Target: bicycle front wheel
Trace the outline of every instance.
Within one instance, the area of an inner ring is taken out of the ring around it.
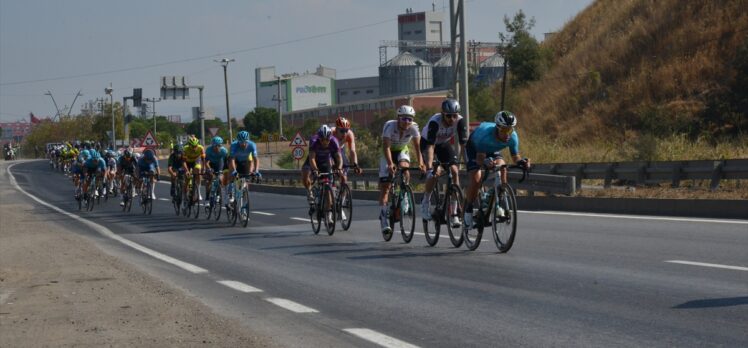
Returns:
[[[239,208],[239,217],[241,220],[243,227],[247,227],[248,223],[250,219],[250,209],[249,190],[247,186],[242,189],[242,193],[240,197]]]
[[[516,196],[513,189],[507,185],[502,193],[497,194],[495,213],[494,215],[492,227],[495,243],[500,253],[508,252],[511,248],[515,239],[517,226],[517,211]]]
[[[201,202],[199,198],[200,192],[200,190],[199,185],[197,185],[193,183],[193,198],[195,198],[193,210],[194,208],[194,218],[196,219],[199,217],[200,213]],[[194,178],[193,181],[194,183]]]
[[[401,214],[400,225],[401,234],[405,243],[409,243],[413,239],[416,217],[415,210],[415,201],[412,189],[409,185],[405,185],[401,193],[400,210]]]
[[[332,191],[329,187],[325,186],[322,191],[321,199],[322,199],[321,206],[322,204],[322,219],[324,219],[324,224],[326,228],[328,235],[333,235],[335,231],[336,223],[336,210],[333,203]]]
[[[350,227],[352,219],[352,213],[353,209],[352,204],[352,196],[350,188],[347,184],[343,184],[340,188],[338,195],[338,200],[337,204],[341,226],[346,232]]]
[[[310,220],[312,227],[313,232],[315,235],[319,233],[322,223],[321,218],[323,217],[319,190],[314,189],[314,203],[312,203],[309,216],[310,216]]]
[[[215,193],[214,193],[212,198],[213,204],[213,214],[215,214],[215,221],[218,221],[220,218],[222,210],[222,208],[221,191],[220,186]]]
[[[481,205],[484,204],[481,199],[483,195],[483,189],[481,189],[473,202],[473,208],[472,212],[468,211],[465,213],[471,213],[474,221],[474,226],[463,226],[463,231],[464,241],[468,249],[472,251],[478,248],[481,242],[486,218],[486,216],[491,214],[490,204],[489,204],[487,209],[481,209]],[[489,203],[493,202],[485,202]]]
[[[462,191],[458,185],[451,184],[445,197],[446,201],[444,207],[444,217],[450,239],[455,247],[459,247],[462,245],[464,238],[462,231],[463,207],[463,198]]]
[[[442,205],[439,199],[440,194],[438,186],[437,184],[432,191],[429,202],[429,206],[430,220],[424,218],[422,219],[425,238],[429,246],[434,246],[438,243],[439,239],[441,224],[441,214],[436,214],[441,208]]]

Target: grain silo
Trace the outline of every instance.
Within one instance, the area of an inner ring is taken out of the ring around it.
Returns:
[[[442,56],[438,61],[434,63],[433,68],[433,88],[451,88],[454,76],[454,72],[452,64],[451,54],[447,53]]]
[[[433,87],[432,66],[427,62],[419,58],[408,52],[403,52],[379,67],[379,75],[380,95],[396,95],[405,94],[426,89],[430,89]]]
[[[501,79],[504,75],[504,58],[501,54],[497,53],[483,61],[480,66],[479,73],[475,80],[479,83],[491,84],[496,81]]]

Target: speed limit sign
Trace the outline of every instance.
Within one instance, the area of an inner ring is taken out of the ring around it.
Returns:
[[[294,158],[294,159],[299,160],[304,157],[305,151],[303,147],[294,147],[292,154]]]

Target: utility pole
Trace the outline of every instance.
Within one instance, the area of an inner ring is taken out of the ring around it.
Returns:
[[[56,112],[55,118],[58,118],[59,120],[60,114],[60,110],[56,103],[56,102],[51,92],[49,90],[44,94],[50,96],[56,109],[57,114]]]
[[[505,103],[506,85],[508,77],[508,66],[507,47],[505,47],[504,50],[504,55],[503,71],[502,84],[501,105],[501,110],[505,110]]]
[[[282,98],[281,91],[282,76],[276,76],[277,82],[277,96],[272,100],[277,101],[278,105],[279,123],[279,135],[282,139],[283,135],[282,120],[283,115],[282,108],[282,102],[285,101],[285,98]]]
[[[226,110],[227,120],[229,131],[229,137],[228,142],[230,143],[233,138],[233,134],[230,114],[229,105],[229,98],[227,80],[227,67],[230,62],[234,62],[236,60],[224,58],[220,60],[214,60],[222,65],[224,74],[225,93],[226,105]]]
[[[151,102],[152,104],[153,125],[153,134],[155,138],[157,130],[156,114],[155,107],[155,103],[161,101],[161,98],[145,98],[144,101],[147,102]]]
[[[110,86],[105,88],[105,94],[109,95],[110,97],[110,112],[111,116],[112,126],[111,145],[113,150],[116,149],[116,143],[115,122],[114,108],[113,99],[113,89],[111,84],[110,82]]]
[[[457,0],[457,5],[455,8],[455,0],[450,0],[450,16],[451,38],[451,54],[454,72],[453,75],[453,89],[455,96],[459,95],[459,100],[467,123],[470,123],[468,92],[468,64],[465,25],[465,9],[464,0]],[[459,36],[459,58],[457,54],[457,42]]]
[[[70,112],[71,114],[74,105],[78,97],[84,95],[80,92],[82,91],[80,89],[76,94],[76,95],[73,101],[69,110],[68,111],[68,115],[66,116],[70,117]]]

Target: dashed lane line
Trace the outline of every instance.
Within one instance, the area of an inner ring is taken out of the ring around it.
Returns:
[[[384,347],[393,348],[417,348],[418,346],[405,342],[389,336],[383,334],[376,331],[364,328],[347,328],[342,330],[368,341],[379,345]]]
[[[251,286],[247,284],[238,281],[226,280],[221,280],[216,282],[230,288],[244,293],[261,292],[262,292],[262,290]]]
[[[270,216],[274,216],[277,214],[267,212],[255,211],[251,211],[251,213],[256,214]]]
[[[318,313],[317,310],[300,304],[286,299],[278,298],[266,298],[265,300],[276,305],[280,307],[296,313]]]
[[[309,222],[309,218],[304,218],[294,217],[290,217],[290,219],[299,221],[308,222]]]

